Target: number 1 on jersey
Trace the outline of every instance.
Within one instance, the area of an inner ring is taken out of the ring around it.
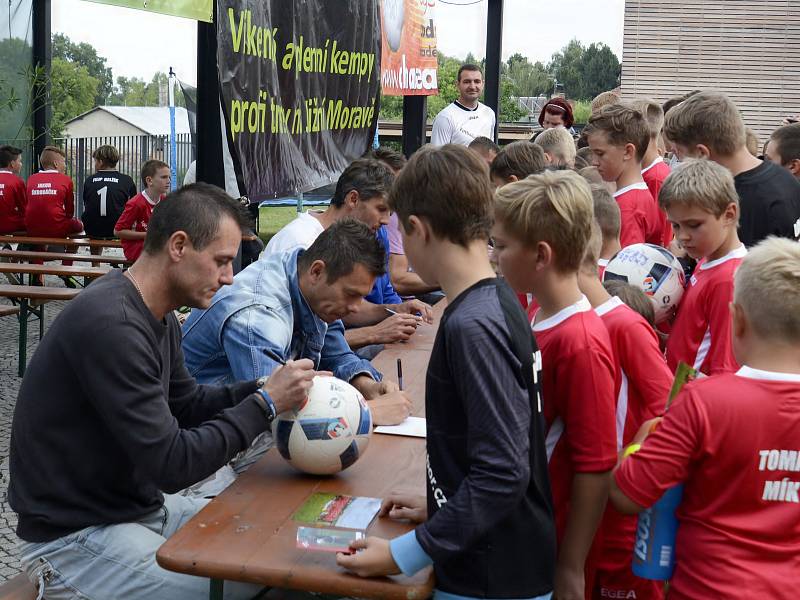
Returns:
[[[97,191],[97,193],[100,197],[100,216],[103,217],[107,216],[107,196],[108,186],[104,186]]]

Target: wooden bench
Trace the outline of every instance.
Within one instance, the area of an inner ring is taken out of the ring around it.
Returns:
[[[63,253],[11,250],[0,250],[0,259],[35,260],[43,260],[47,261],[60,260],[64,260],[78,262],[89,262],[95,264],[124,265],[128,266],[132,263],[123,257],[113,256]]]
[[[45,306],[44,301],[58,300],[63,301],[70,300],[77,296],[80,290],[68,288],[6,284],[0,286],[0,297],[9,298],[19,309],[19,362],[18,373],[21,378],[24,374],[27,362],[27,331],[28,319],[31,314],[39,318],[39,340],[44,335],[44,322]],[[37,301],[37,306],[33,305],[31,301]]]
[[[0,600],[35,600],[37,597],[37,589],[28,579],[26,575],[22,573],[0,584]]]
[[[56,275],[62,277],[80,277],[84,278],[84,285],[86,285],[86,280],[96,278],[108,273],[111,269],[110,267],[95,267],[52,265],[43,265],[27,263],[6,263],[0,262],[0,273],[8,275],[11,274],[29,275],[29,285],[32,285],[32,280],[35,275]]]
[[[83,235],[79,237],[56,238],[16,235],[4,235],[0,237],[0,243],[14,243],[36,245],[51,245],[62,246],[66,245],[79,246],[94,248],[122,248],[121,240],[117,239],[104,240],[98,239],[91,239]]]

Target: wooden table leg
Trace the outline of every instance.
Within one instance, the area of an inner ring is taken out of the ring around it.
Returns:
[[[210,600],[223,600],[224,580],[218,579],[210,579]]]
[[[25,371],[26,365],[27,335],[28,307],[28,298],[21,298],[20,301],[19,324],[19,342],[18,361],[19,359],[18,373],[19,377],[23,377]]]

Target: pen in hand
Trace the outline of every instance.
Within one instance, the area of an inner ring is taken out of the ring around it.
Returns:
[[[397,368],[398,386],[400,391],[404,390],[403,389],[403,379],[402,366],[402,362],[400,358],[398,358],[397,361]]]

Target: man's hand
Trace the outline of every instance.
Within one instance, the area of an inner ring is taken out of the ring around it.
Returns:
[[[419,315],[423,321],[429,324],[433,322],[433,314],[431,306],[417,299],[413,299],[404,302],[398,305],[394,305],[390,307],[398,313],[413,315]]]
[[[419,495],[393,493],[383,500],[378,516],[401,520],[406,519],[414,523],[421,523],[427,520],[427,501],[425,496]]]
[[[274,404],[278,414],[299,407],[306,401],[313,379],[317,375],[331,375],[326,372],[322,373],[314,370],[314,362],[308,359],[303,359],[294,361],[290,360],[284,365],[273,371],[263,389],[268,393]]]
[[[373,343],[380,344],[386,344],[407,341],[415,332],[417,327],[421,321],[421,318],[411,314],[402,314],[398,313],[390,316],[379,323],[371,327],[374,340]]]
[[[582,569],[572,569],[559,565],[556,569],[554,585],[553,600],[584,600],[585,596],[585,586],[584,573]]]
[[[354,377],[350,380],[350,384],[354,386],[364,396],[366,400],[372,400],[382,395],[391,393],[399,390],[398,386],[395,382],[384,379],[383,381],[376,381],[368,375],[361,374]]]
[[[351,545],[351,550],[359,551],[351,554],[338,553],[336,559],[338,565],[362,577],[372,577],[399,574],[400,570],[392,557],[388,540],[375,537],[369,537],[365,539],[355,540]]]
[[[373,399],[368,402],[372,416],[373,425],[396,425],[404,421],[409,415],[414,407],[408,396],[403,391],[396,391]]]

